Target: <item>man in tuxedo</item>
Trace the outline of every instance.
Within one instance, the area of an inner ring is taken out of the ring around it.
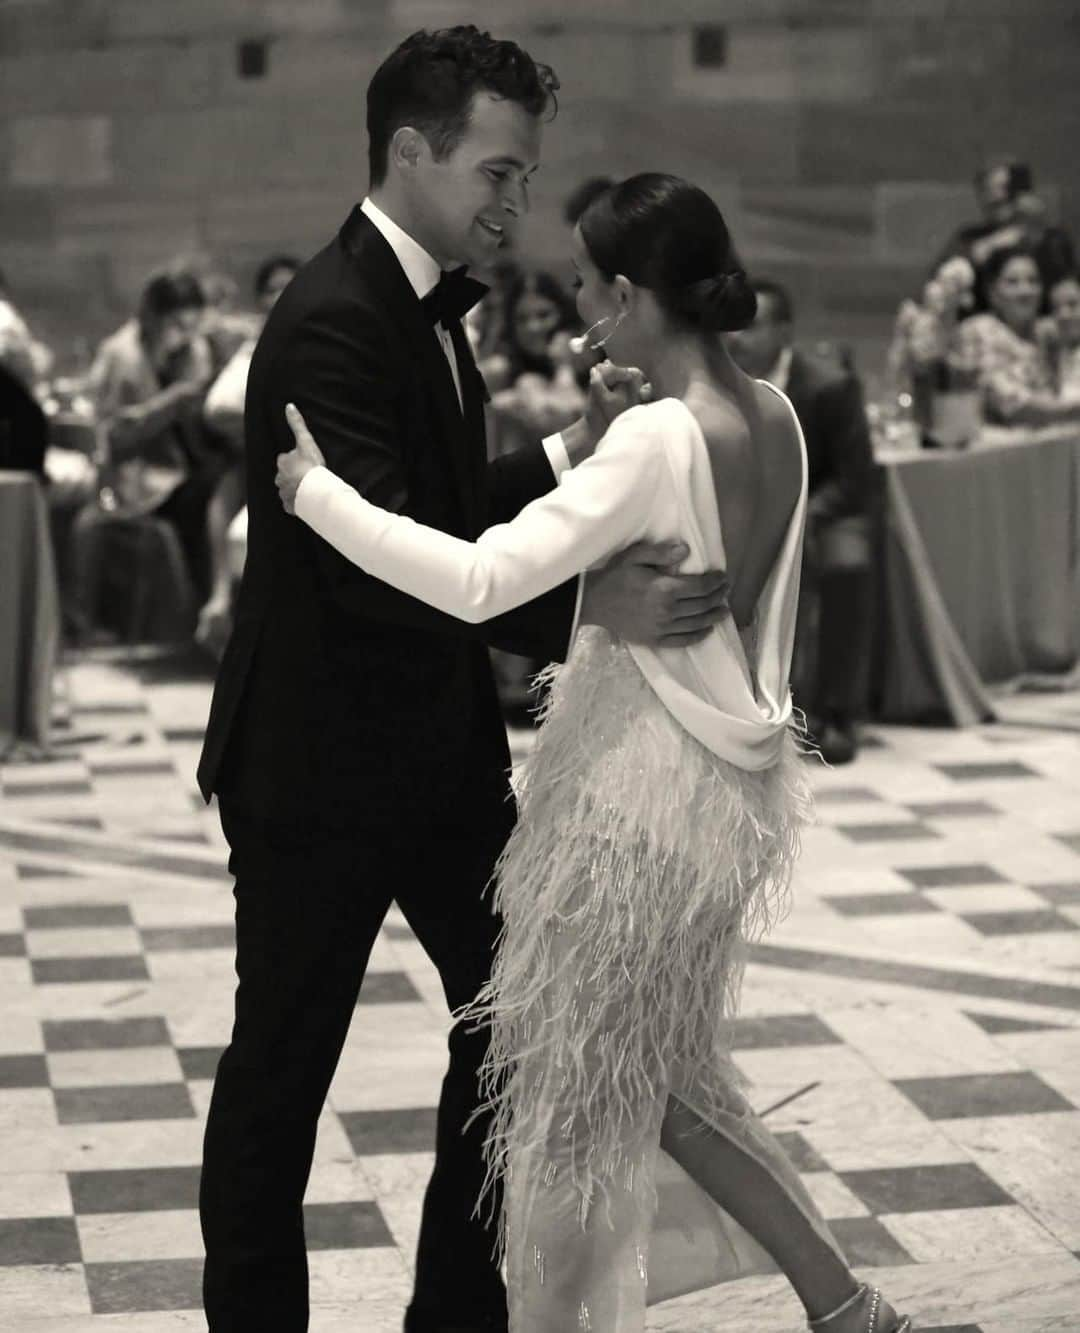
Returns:
[[[680,579],[665,571],[686,551],[633,548],[602,570],[478,628],[454,620],[372,579],[284,513],[274,487],[275,456],[293,446],[283,407],[296,402],[334,470],[377,504],[470,539],[555,485],[560,472],[588,454],[619,395],[596,391],[590,414],[558,437],[486,463],[482,386],[459,319],[481,291],[460,270],[489,268],[528,208],[528,190],[557,79],[513,44],[463,27],[408,38],[378,69],[368,89],[370,192],[330,244],[303,267],[272,310],[252,360],[246,402],[249,546],[233,631],[219,673],[199,774],[203,795],[217,794],[235,879],[238,984],[233,1035],[219,1065],[207,1124],[200,1202],[206,1257],[204,1297],[211,1333],[301,1333],[309,1318],[302,1206],[319,1116],[349,1025],[368,957],[390,902],[395,899],[439,971],[450,1008],[466,1004],[488,977],[498,929],[485,889],[515,816],[508,780],[509,756],[487,655],[488,643],[547,661],[565,656],[578,619],[603,625],[630,640],[679,642],[700,636],[725,613],[722,576]],[[482,1183],[483,1119],[464,1129],[476,1106],[485,1035],[455,1026],[437,1117],[434,1170],[425,1196],[407,1333],[488,1333],[506,1328],[505,1290],[493,1259],[493,1230],[471,1214]]]
[[[807,713],[809,729],[828,763],[849,763],[857,753],[855,720],[865,709],[865,685],[872,625],[871,506],[874,474],[872,448],[860,381],[837,354],[811,353],[793,345],[793,306],[788,292],[778,283],[759,279],[754,284],[758,299],[758,313],[751,328],[729,336],[732,353],[746,373],[768,380],[788,395],[800,420],[806,442],[809,471],[809,491],[802,587],[793,676],[796,701]]]

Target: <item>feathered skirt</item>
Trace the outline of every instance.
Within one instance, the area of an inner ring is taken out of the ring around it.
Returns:
[[[747,941],[767,930],[783,912],[810,798],[794,734],[787,736],[779,762],[765,771],[747,772],[719,758],[681,728],[658,700],[624,645],[592,627],[583,630],[567,665],[549,670],[544,719],[519,787],[520,818],[497,866],[496,905],[504,920],[492,980],[460,1019],[490,1027],[490,1048],[481,1073],[483,1107],[492,1117],[486,1145],[487,1191],[515,1162],[550,1157],[548,1172],[570,1172],[582,1222],[617,1179],[624,1187],[644,1126],[673,1089],[691,1088],[694,1108],[705,1120],[728,1114],[739,1082],[730,1059],[730,1036]],[[537,1108],[559,1106],[559,1152],[552,1152],[550,1116]]]

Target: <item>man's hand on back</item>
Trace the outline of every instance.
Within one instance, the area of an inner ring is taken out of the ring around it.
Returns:
[[[623,641],[658,647],[685,646],[701,641],[714,625],[729,615],[727,577],[723,572],[711,571],[698,575],[680,575],[675,570],[688,553],[686,545],[678,542],[639,542],[612,558],[606,566],[587,575],[582,602],[580,622],[599,625]]]

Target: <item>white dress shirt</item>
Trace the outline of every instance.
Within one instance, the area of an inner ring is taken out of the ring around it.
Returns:
[[[477,624],[534,598],[639,540],[682,540],[691,548],[684,572],[726,567],[726,558],[709,453],[698,421],[681,400],[669,398],[632,408],[614,421],[592,457],[571,470],[557,487],[531,502],[510,522],[488,528],[476,542],[468,542],[372,505],[326,467],[309,470],[296,492],[296,514],[341,553],[375,577],[451,615]],[[756,660],[752,664],[732,617],[726,617],[702,642],[685,647],[627,646],[651,686],[676,720],[709,749],[741,768],[757,771],[776,762],[792,714],[788,680],[794,632],[806,502],[807,470],[801,430],[789,402],[802,453],[802,487],[783,544],[756,608]]]

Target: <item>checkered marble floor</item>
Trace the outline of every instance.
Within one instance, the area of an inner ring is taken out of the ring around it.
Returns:
[[[791,917],[752,955],[735,1057],[853,1262],[914,1314],[923,1333],[1078,1333],[1080,1317],[1080,695],[1021,696],[1002,702],[1003,723],[968,731],[873,728],[856,765],[831,771],[815,767],[819,823],[808,832]],[[210,690],[206,681],[152,659],[136,665],[98,657],[70,663],[61,680],[53,760],[0,766],[0,1330],[4,1333],[151,1333],[204,1328],[197,1302],[201,1263],[196,1198],[203,1115],[231,1019],[232,901],[216,817],[196,799],[193,772]],[[401,1328],[448,1029],[437,977],[400,916],[392,912],[379,939],[322,1122],[306,1206],[315,1333],[386,1333]],[[767,1272],[651,1309],[650,1330],[789,1333],[801,1326],[798,1306],[777,1274]]]

